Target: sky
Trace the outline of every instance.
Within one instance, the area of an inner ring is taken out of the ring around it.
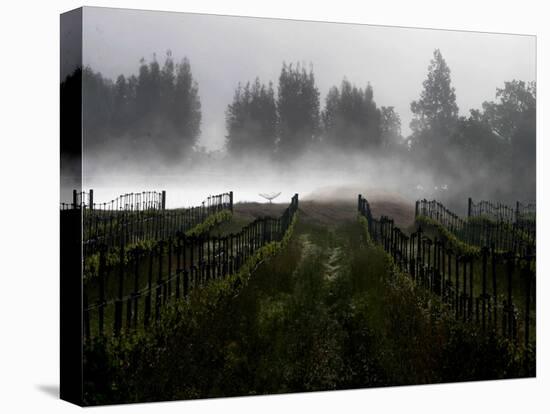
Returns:
[[[199,144],[210,150],[222,149],[226,134],[224,113],[239,82],[245,83],[259,77],[262,82],[272,81],[276,87],[283,61],[312,65],[323,106],[329,87],[340,84],[344,77],[358,86],[365,87],[370,81],[377,106],[393,106],[401,116],[403,135],[408,135],[411,117],[410,103],[419,97],[434,49],[439,48],[451,70],[451,77],[461,114],[466,115],[471,108],[480,108],[483,101],[495,99],[496,88],[513,79],[532,81],[536,79],[536,40],[534,36],[469,32],[271,19],[86,7],[83,16],[83,63],[113,80],[119,75],[137,74],[140,59],[152,60],[154,53],[162,65],[167,50],[171,50],[174,61],[189,57],[193,75],[198,84],[202,107],[202,132]]]

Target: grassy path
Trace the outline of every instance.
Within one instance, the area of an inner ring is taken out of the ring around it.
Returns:
[[[309,212],[306,205],[300,212],[294,235],[287,249],[275,258],[260,267],[251,279],[234,304],[233,315],[240,320],[237,325],[249,327],[232,345],[238,348],[237,354],[246,359],[246,366],[254,369],[254,373],[249,372],[251,382],[242,388],[254,393],[271,393],[297,391],[307,391],[380,385],[386,383],[375,353],[372,349],[375,339],[366,322],[366,301],[353,301],[353,290],[359,287],[354,279],[352,269],[358,255],[364,252],[365,247],[361,240],[361,230],[353,216],[332,220],[330,215],[319,214],[319,207],[315,206],[315,212]],[[249,340],[256,345],[249,348]]]

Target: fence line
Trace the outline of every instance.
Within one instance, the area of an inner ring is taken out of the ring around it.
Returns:
[[[429,201],[425,199],[416,201],[415,214],[416,218],[423,216],[436,221],[465,243],[480,247],[494,244],[497,250],[506,251],[512,251],[522,254],[528,251],[534,251],[536,242],[536,222],[522,220],[510,222],[503,220],[492,220],[487,217],[479,214],[485,207],[478,208],[479,204],[473,205],[469,198],[469,218],[463,219],[436,200]],[[509,207],[502,205],[495,205],[497,209],[501,207],[501,218],[510,213]]]
[[[416,284],[427,289],[441,298],[450,308],[456,319],[477,324],[485,331],[492,330],[518,343],[523,335],[522,343],[527,347],[535,338],[536,278],[532,265],[536,256],[529,254],[519,256],[513,251],[501,253],[496,250],[494,243],[489,246],[483,246],[478,254],[469,253],[465,254],[446,244],[444,239],[432,238],[425,235],[421,227],[408,236],[395,225],[393,219],[383,216],[378,219],[374,218],[367,200],[359,194],[358,201],[358,213],[367,219],[369,236],[376,242],[381,244],[384,249],[392,258],[401,271],[409,274]],[[452,215],[449,220],[454,221]]]
[[[189,208],[168,210],[163,208],[124,210],[96,209],[97,210],[83,209],[82,219],[83,223],[83,243],[84,255],[88,256],[97,253],[100,245],[105,245],[111,248],[146,240],[161,240],[175,235],[177,231],[186,231],[203,222],[210,216],[224,210],[233,211],[233,191],[209,197],[199,206]],[[163,196],[161,202],[161,207],[166,199],[165,192],[162,192]],[[135,196],[126,200],[129,201],[136,200]],[[149,199],[145,199],[145,203],[149,203]]]
[[[504,221],[510,223],[529,220],[534,220],[536,216],[536,203],[522,203],[517,200],[515,208],[499,202],[494,202],[482,200],[475,202],[470,197],[468,200],[468,217],[486,217],[498,221]]]
[[[94,199],[94,190],[90,188],[89,192],[73,190],[72,199],[71,203],[62,202],[60,205],[61,210],[74,209],[93,210],[97,210],[113,212],[122,211],[140,211],[161,210],[165,209],[166,203],[166,191],[145,191],[138,193],[129,193],[123,194],[110,201],[101,203],[96,203]]]
[[[111,332],[115,335],[135,330],[142,326],[146,327],[159,318],[162,307],[183,298],[187,298],[192,290],[211,281],[223,278],[236,273],[256,252],[260,248],[273,241],[281,241],[286,233],[298,208],[298,195],[294,194],[289,205],[279,218],[265,217],[257,219],[237,232],[221,237],[214,237],[207,234],[196,236],[187,236],[180,231],[175,237],[157,241],[151,249],[147,250],[136,248],[130,252],[128,261],[124,248],[119,250],[120,257],[116,265],[109,265],[106,259],[107,247],[103,244],[100,250],[98,278],[84,285],[84,330],[85,340]]]

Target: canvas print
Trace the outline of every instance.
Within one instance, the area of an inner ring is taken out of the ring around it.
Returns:
[[[536,42],[535,36],[87,7],[61,15],[61,398],[84,405],[194,399],[532,377],[536,375]]]

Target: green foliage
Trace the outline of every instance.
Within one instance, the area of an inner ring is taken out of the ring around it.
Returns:
[[[464,242],[451,232],[444,226],[436,220],[426,216],[418,216],[415,220],[417,224],[421,226],[423,230],[428,230],[432,229],[436,231],[438,237],[446,241],[447,246],[463,254],[477,255],[480,251],[479,247]]]
[[[186,232],[186,236],[198,236],[208,232],[218,225],[231,219],[232,215],[231,211],[227,210],[223,210],[211,215],[205,220]],[[148,239],[150,240],[143,240],[125,245],[123,260],[124,265],[128,265],[135,253],[143,254],[147,254],[158,244],[157,240]],[[97,277],[99,268],[100,252],[95,253],[84,257],[84,281]],[[108,268],[120,265],[120,247],[112,247],[105,253],[105,263]]]
[[[363,236],[368,224],[364,218],[339,224],[331,229],[295,218],[282,243],[272,243],[257,254],[239,274],[207,285],[194,291],[188,299],[163,312],[159,324],[144,332],[115,339],[94,341],[85,347],[85,395],[89,403],[149,401],[164,399],[198,398],[337,389],[377,386],[432,383],[443,381],[508,378],[534,375],[534,349],[522,350],[504,339],[482,333],[475,327],[462,324],[436,296],[417,286],[408,275],[401,273],[383,248]],[[327,277],[327,263],[333,267]]]
[[[485,334],[478,329],[465,325],[457,324],[450,327],[447,333],[448,339],[444,345],[439,359],[442,382],[489,380],[497,378],[515,378],[535,375],[535,353],[533,348],[526,349],[518,348],[508,340],[491,332]]]
[[[533,238],[524,230],[520,228],[515,228],[513,224],[508,222],[497,222],[489,217],[485,216],[476,216],[474,217],[469,217],[467,221],[470,225],[485,226],[489,227],[498,225],[502,229],[502,233],[506,235],[507,234],[516,239],[517,241],[528,244],[533,244],[534,242]]]
[[[358,221],[360,226],[361,226],[363,233],[364,239],[367,245],[372,245],[373,241],[369,231],[369,225],[368,220],[364,215],[360,214],[358,214]]]
[[[127,265],[132,259],[135,253],[141,253],[139,254],[147,253],[157,245],[157,241],[153,240],[142,240],[126,245],[124,249],[124,254],[122,258],[124,265]],[[99,269],[100,252],[95,253],[84,257],[84,280],[87,281],[92,278],[97,277]],[[120,247],[112,247],[105,252],[105,265],[109,268],[120,265],[121,258]]]
[[[525,349],[516,345],[492,331],[482,332],[481,327],[456,320],[449,307],[442,302],[437,296],[415,284],[409,275],[401,272],[387,253],[379,245],[369,262],[378,256],[378,261],[385,260],[387,264],[386,272],[378,270],[379,278],[374,278],[374,282],[380,285],[376,288],[370,287],[369,290],[376,293],[369,302],[376,322],[370,324],[380,329],[376,333],[381,339],[381,354],[380,363],[384,367],[389,382],[393,384],[414,384],[506,378],[533,376],[535,372],[535,354],[533,348]]]
[[[222,223],[230,220],[232,216],[232,212],[228,210],[223,210],[221,211],[209,216],[207,219],[197,225],[186,232],[186,236],[197,236],[208,232],[215,227]]]
[[[91,405],[118,402],[131,402],[229,395],[218,388],[225,389],[234,382],[223,383],[224,379],[243,364],[243,357],[239,351],[240,346],[231,335],[239,330],[234,310],[234,303],[260,264],[270,260],[287,247],[295,227],[296,216],[282,241],[270,243],[259,249],[240,269],[237,273],[221,280],[215,280],[193,290],[187,299],[162,309],[159,322],[146,329],[117,337],[96,338],[85,345],[84,353],[85,379],[85,400]]]
[[[470,254],[477,255],[480,251],[480,247],[469,244],[460,239],[457,235],[448,230],[446,227],[436,220],[426,216],[420,216],[415,219],[417,224],[421,226],[424,230],[428,229],[435,230],[438,237],[443,238],[449,246],[464,254]],[[512,237],[523,243],[530,244],[534,242],[526,231],[514,228],[510,223],[503,222],[498,224],[501,229],[501,237]],[[466,226],[492,226],[498,223],[486,216],[476,216],[466,218]]]

